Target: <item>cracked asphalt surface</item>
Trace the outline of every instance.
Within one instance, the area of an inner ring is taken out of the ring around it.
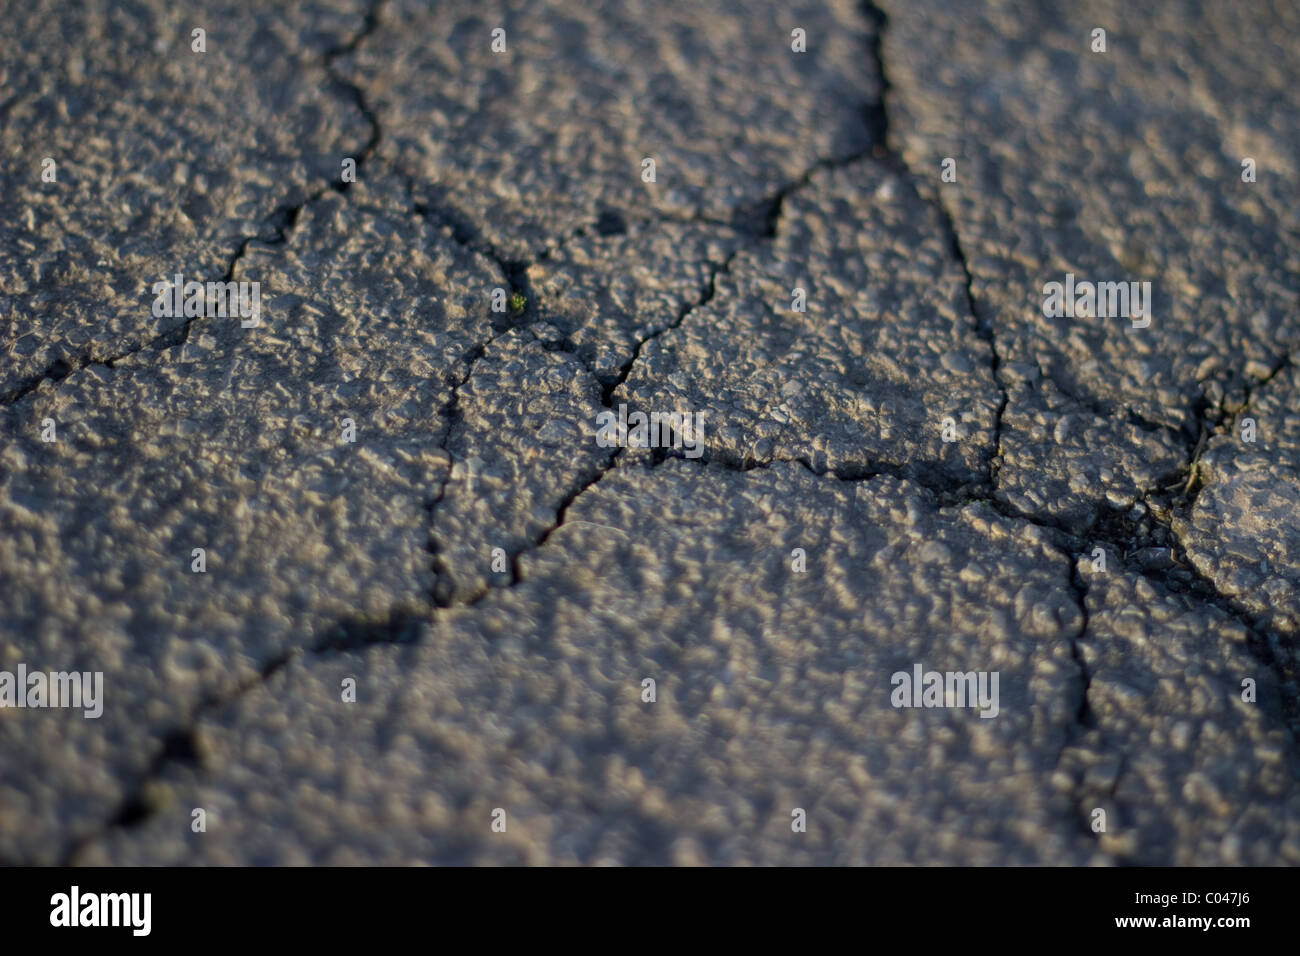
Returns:
[[[1300,11],[1293,3],[905,2],[353,2],[139,3],[4,3],[0,58],[0,669],[103,671],[104,712],[0,708],[0,862],[46,864],[1300,864],[1300,365],[1300,206],[1296,193]],[[999,673],[999,713],[893,707],[890,675],[914,667]],[[260,283],[262,320],[152,315],[150,286],[173,275]],[[1042,285],[1065,277],[1152,282],[1152,319],[1044,316]],[[704,413],[704,453],[598,445],[596,415],[616,408]],[[495,289],[522,295],[523,307],[492,311]]]

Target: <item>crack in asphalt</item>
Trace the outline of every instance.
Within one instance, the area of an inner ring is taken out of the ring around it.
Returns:
[[[865,14],[875,27],[869,56],[876,68],[880,85],[879,99],[869,107],[869,122],[879,146],[877,156],[898,173],[911,187],[919,200],[934,209],[939,217],[952,254],[964,274],[968,307],[977,334],[988,343],[992,354],[991,373],[1002,397],[995,417],[993,451],[990,463],[988,485],[995,492],[1002,460],[1001,435],[1003,418],[1009,403],[1009,392],[1000,374],[1002,362],[991,318],[982,315],[974,296],[972,276],[952,214],[939,197],[928,201],[918,188],[916,175],[908,166],[896,148],[890,146],[890,129],[886,100],[892,87],[884,63],[883,38],[888,25],[888,15],[875,3],[868,0],[863,5]],[[1104,402],[1096,398],[1080,396],[1042,368],[1038,369],[1061,394],[1100,418],[1111,419],[1122,413],[1127,423],[1151,433],[1165,432],[1180,440],[1188,452],[1188,463],[1173,474],[1157,478],[1155,487],[1146,490],[1146,494],[1155,493],[1164,481],[1186,476],[1186,488],[1193,485],[1194,469],[1205,439],[1201,410],[1203,399],[1193,411],[1193,420],[1201,423],[1201,433],[1190,439],[1184,431],[1164,423],[1151,420],[1124,404]],[[1239,416],[1249,407],[1250,397],[1275,377],[1291,360],[1287,353],[1263,380],[1245,387],[1246,398]],[[1098,502],[1098,514],[1102,512],[1102,503]],[[1194,502],[1194,492],[1188,502]]]
[[[740,252],[739,247],[730,253],[723,263],[713,266],[705,289],[695,302],[683,306],[672,323],[650,334],[638,342],[627,362],[622,366],[615,381],[602,389],[601,404],[606,409],[612,409],[614,394],[627,380],[645,345],[670,330],[679,328],[688,315],[712,301],[716,293],[717,276],[730,270],[731,263]],[[556,530],[563,525],[569,508],[581,495],[595,486],[606,474],[615,469],[619,457],[625,449],[619,446],[607,456],[602,464],[597,466],[596,473],[572,490],[557,509],[556,522],[540,536],[532,547],[511,556],[512,586],[522,580],[518,561],[523,554],[542,547]],[[778,204],[783,200],[779,198],[774,201]]]
[[[1183,510],[1190,513],[1204,484],[1200,469],[1200,460],[1208,439],[1222,435],[1230,435],[1249,410],[1255,396],[1293,362],[1289,352],[1276,358],[1267,376],[1252,384],[1243,380],[1240,404],[1225,393],[1215,405],[1203,394],[1195,403],[1192,414],[1198,425],[1195,443],[1188,442],[1188,461],[1178,470],[1176,483],[1150,490],[1173,490],[1180,480],[1182,486],[1178,499]]]
[[[137,827],[153,816],[159,808],[151,790],[171,768],[178,765],[202,766],[202,750],[198,738],[198,727],[203,715],[232,703],[251,691],[264,685],[300,652],[292,651],[276,657],[261,668],[256,676],[242,683],[231,693],[210,695],[194,707],[188,719],[161,735],[162,744],[147,768],[140,776],[105,824],[95,832],[73,840],[60,857],[58,865],[64,867],[76,865],[77,857],[88,847],[116,829]]]
[[[1073,747],[1078,746],[1085,732],[1098,726],[1090,704],[1089,693],[1092,681],[1079,642],[1087,635],[1090,621],[1087,603],[1088,585],[1079,572],[1080,556],[1061,550],[1070,571],[1069,584],[1082,619],[1077,633],[1067,635],[1072,659],[1078,670],[1080,690],[1080,697],[1073,721],[1067,729],[1066,737],[1053,767],[1058,769],[1067,752]],[[1083,781],[1076,781],[1070,797],[1074,808],[1079,808]],[[1084,829],[1093,839],[1097,839],[1097,834],[1093,832],[1086,814],[1083,818]]]
[[[465,372],[452,386],[448,399],[439,410],[438,419],[446,423],[437,446],[448,455],[448,471],[426,506],[428,532],[426,542],[434,577],[429,600],[432,610],[444,609],[459,605],[476,603],[489,589],[482,589],[467,600],[453,601],[450,579],[435,532],[435,513],[445,498],[452,479],[456,463],[448,448],[463,417],[460,411],[460,392],[473,376],[474,369],[497,339],[536,315],[537,304],[527,275],[531,261],[506,258],[491,244],[471,222],[443,198],[437,206],[414,198],[415,179],[406,176],[407,198],[415,214],[444,228],[457,245],[490,260],[497,266],[508,293],[508,301],[518,294],[524,295],[524,310],[515,316],[508,309],[500,323],[495,321],[492,334],[468,350],[460,360]]]
[[[981,316],[974,295],[971,271],[952,217],[940,199],[928,200],[918,186],[916,173],[909,167],[896,147],[891,145],[891,132],[886,100],[892,88],[884,63],[883,40],[889,19],[880,7],[869,0],[862,5],[865,15],[874,28],[869,53],[877,75],[879,88],[877,100],[868,106],[868,122],[876,149],[875,154],[909,186],[918,201],[936,211],[951,255],[963,274],[968,309],[975,333],[988,345],[991,355],[991,377],[1000,394],[1000,401],[995,414],[993,433],[993,445],[989,460],[988,485],[995,490],[1002,459],[1001,435],[1003,417],[1009,401],[1009,393],[1000,373],[1002,361],[991,319]]]
[[[97,831],[74,840],[61,857],[58,866],[71,866],[85,849],[115,829],[138,827],[161,809],[150,790],[176,766],[189,765],[202,772],[204,765],[198,729],[204,717],[233,704],[255,690],[264,686],[293,661],[361,650],[372,645],[412,643],[417,641],[425,618],[412,612],[398,610],[382,621],[351,618],[339,621],[310,647],[292,649],[275,656],[261,667],[255,676],[243,682],[230,692],[211,694],[194,707],[188,718],[161,735],[161,747],[103,827]]]

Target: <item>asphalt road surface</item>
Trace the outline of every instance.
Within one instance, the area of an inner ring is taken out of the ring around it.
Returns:
[[[1300,864],[1300,299],[1300,8],[1293,3],[622,0],[84,4],[0,3],[0,861],[11,863]],[[103,674],[98,716],[31,696],[18,670]],[[218,312],[190,283],[232,282],[244,297]],[[928,673],[967,675],[930,696]],[[679,415],[647,436],[637,415]],[[1085,283],[1123,283],[1089,302]]]

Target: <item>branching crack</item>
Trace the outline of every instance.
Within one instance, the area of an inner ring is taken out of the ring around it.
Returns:
[[[447,227],[455,243],[494,261],[511,282],[512,291],[525,292],[527,305],[524,319],[536,312],[536,302],[527,283],[528,263],[504,258],[469,220],[444,201],[435,206],[413,200],[414,181],[408,178],[407,186],[413,209],[420,215]],[[688,316],[714,299],[718,276],[729,271],[735,258],[746,246],[738,246],[720,263],[710,263],[709,275],[699,298],[682,306],[674,320],[639,339],[613,379],[602,380],[577,351],[569,347],[564,350],[578,358],[601,387],[601,405],[611,409],[615,393],[627,380],[648,343],[681,326]],[[785,202],[791,194],[807,185],[818,171],[846,165],[865,157],[863,152],[844,157],[818,160],[796,179],[788,183],[723,226],[745,232],[743,224],[750,223],[748,231],[755,243],[775,239]],[[519,560],[524,554],[541,547],[564,522],[570,504],[614,469],[622,448],[613,450],[570,490],[557,506],[556,521],[530,545],[508,555],[512,574],[505,587],[514,587],[521,579]],[[430,531],[427,548],[433,560],[435,576],[433,606],[438,609],[475,605],[495,588],[480,586],[464,599],[452,600],[445,566],[434,533],[434,512],[445,498],[451,478],[450,470],[428,505]],[[442,414],[450,420],[440,447],[446,452],[455,430],[460,390],[472,375],[474,366],[505,329],[500,329],[469,353],[465,375],[455,386]],[[618,224],[609,223],[610,230],[626,227],[621,215]],[[542,251],[539,257],[548,258],[550,252]]]
[[[1102,527],[1088,532],[1088,538],[1109,537],[1111,546],[1121,553],[1130,569],[1156,582],[1169,591],[1186,594],[1220,610],[1249,630],[1260,658],[1285,678],[1277,655],[1272,648],[1277,636],[1264,634],[1256,617],[1234,600],[1218,592],[1213,584],[1191,566],[1172,529],[1170,511],[1173,504],[1159,504],[1149,494],[1142,502],[1162,532],[1159,541],[1128,512],[1115,512],[1102,516]],[[965,275],[968,304],[977,332],[988,342],[992,353],[992,374],[1002,395],[994,430],[994,453],[990,463],[989,488],[996,492],[1001,449],[1001,425],[1010,394],[1000,374],[1002,361],[992,323],[981,314],[974,297],[972,277],[952,216],[940,200],[931,203],[940,217],[953,255]],[[881,158],[911,183],[924,202],[923,196],[901,155],[890,144],[890,130],[886,101],[890,87],[882,53],[883,36],[888,24],[887,16],[875,3],[866,2],[863,9],[875,26],[871,55],[879,74],[880,98],[869,110],[869,119]],[[1129,408],[1124,409],[1128,421],[1148,431],[1167,430],[1183,438],[1188,448],[1187,466],[1177,477],[1183,491],[1180,507],[1191,508],[1198,488],[1199,459],[1210,431],[1217,426],[1206,421],[1207,402],[1198,403],[1196,418],[1201,422],[1199,434],[1193,439],[1161,423],[1148,421]],[[1076,546],[1088,543],[1075,532],[1041,516],[1029,515],[991,497],[986,503],[1005,514],[1056,530]],[[1173,559],[1171,567],[1161,568],[1135,560],[1134,556],[1153,547],[1169,547]],[[1263,380],[1246,390],[1245,409],[1254,393],[1289,365],[1290,355],[1283,357]],[[1232,410],[1222,406],[1218,412],[1219,426]],[[1110,414],[1095,403],[1084,403],[1095,412]]]
[[[575,484],[556,507],[556,521],[528,546],[509,554],[511,577],[505,587],[514,587],[521,579],[519,559],[527,552],[541,547],[564,522],[569,507],[582,494],[594,486],[613,468],[623,448],[612,450]],[[468,596],[458,601],[451,600],[447,571],[443,564],[434,533],[433,513],[445,497],[450,478],[450,471],[429,506],[430,535],[428,548],[434,560],[435,579],[434,607],[474,606],[495,588],[479,586]],[[684,306],[671,324],[650,334],[638,342],[627,362],[621,366],[617,380],[602,389],[602,406],[610,409],[614,392],[627,378],[646,342],[681,324],[689,313],[709,302],[714,296],[717,275],[728,268],[735,252],[726,261],[713,267],[701,296],[694,302]],[[494,335],[470,354],[465,377],[455,386],[451,399],[443,411],[451,420],[441,447],[446,451],[452,435],[459,390],[470,377],[474,366],[497,336]],[[534,308],[530,295],[529,308]]]

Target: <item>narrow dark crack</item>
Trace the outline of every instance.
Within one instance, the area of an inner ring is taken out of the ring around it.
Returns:
[[[97,358],[92,354],[59,357],[44,371],[0,396],[0,407],[7,407],[18,402],[47,382],[56,385],[76,372],[97,365],[112,369],[120,362],[142,352],[159,352],[188,342],[190,326],[202,319],[196,316],[187,318],[178,326],[112,356]],[[223,276],[223,281],[232,281],[237,264],[244,256],[250,243],[259,237],[244,237],[230,259]],[[280,238],[260,240],[267,243],[284,241],[283,231]],[[293,221],[297,218],[299,207],[293,211]],[[278,209],[272,218],[282,214]]]
[[[448,455],[447,473],[426,507],[428,533],[426,539],[426,549],[429,553],[433,574],[432,592],[429,597],[433,608],[447,608],[453,605],[449,572],[438,544],[435,517],[437,509],[445,498],[453,475],[455,463],[448,449],[460,416],[460,390],[472,376],[474,368],[500,332],[474,347],[464,359],[465,369],[463,377],[453,385],[448,401],[443,406],[439,413],[439,419],[446,422],[444,433],[437,446]]]
[[[43,371],[0,395],[0,407],[7,407],[17,403],[40,387],[43,383],[48,382],[56,385],[75,372],[93,363],[91,357],[72,356],[58,358]]]
[[[973,280],[968,261],[951,214],[940,199],[928,200],[918,184],[916,175],[909,167],[896,147],[892,144],[887,102],[892,86],[885,68],[883,53],[883,38],[888,26],[888,17],[875,3],[868,0],[863,5],[864,14],[873,27],[869,56],[877,74],[879,91],[877,100],[870,104],[867,111],[867,120],[875,148],[873,155],[899,176],[912,190],[918,201],[931,207],[937,215],[952,257],[961,270],[964,281],[967,305],[975,333],[989,346],[991,357],[991,375],[1001,397],[995,414],[987,484],[995,491],[1002,460],[1001,434],[1003,417],[1009,401],[1008,390],[1001,376],[1002,360],[991,319],[978,309],[973,290]]]
[[[415,213],[431,222],[446,228],[455,243],[494,262],[504,275],[509,276],[526,270],[532,262],[541,256],[541,252],[531,254],[521,259],[504,255],[484,235],[474,222],[452,204],[441,187],[432,187],[437,194],[435,202],[414,198],[415,180],[407,176],[406,181],[408,201]]]
[[[377,113],[371,108],[365,93],[360,87],[340,75],[336,68],[336,61],[342,57],[353,54],[365,40],[375,33],[379,26],[386,0],[374,0],[367,11],[362,29],[345,42],[325,52],[323,63],[332,80],[349,94],[357,108],[371,126],[371,135],[356,159],[358,174],[366,161],[371,157],[382,139],[382,130]],[[333,188],[342,193],[346,192],[351,184],[340,179],[333,184]]]
[[[1072,658],[1078,667],[1081,685],[1080,701],[1075,716],[1075,727],[1090,728],[1097,726],[1091,709],[1088,694],[1091,683],[1091,677],[1079,646],[1079,641],[1088,633],[1089,623],[1089,613],[1087,603],[1088,585],[1079,572],[1079,556],[1067,551],[1062,551],[1062,555],[1065,559],[1070,570],[1070,586],[1082,618],[1078,633],[1069,638]]]
[[[93,366],[101,366],[111,369],[118,363],[142,352],[160,352],[188,341],[190,327],[201,319],[197,316],[187,318],[178,326],[111,356],[98,358],[92,353],[60,357],[41,373],[0,395],[0,407],[8,407],[17,403],[47,382],[56,385],[75,373]],[[244,237],[230,259],[223,277],[223,281],[232,281],[237,264],[244,255],[249,245],[256,237]]]
[[[408,644],[418,642],[422,623],[427,619],[413,610],[394,608],[385,619],[375,620],[359,617],[350,617],[337,622],[306,652],[308,656],[316,657],[358,650],[375,645]]]
[[[1089,615],[1087,600],[1088,586],[1079,571],[1080,556],[1068,550],[1060,551],[1069,568],[1069,585],[1082,618],[1078,633],[1067,635],[1072,659],[1078,670],[1079,678],[1079,702],[1075,712],[1073,722],[1067,727],[1065,740],[1053,766],[1059,768],[1067,752],[1073,747],[1079,746],[1087,733],[1097,728],[1098,724],[1090,704],[1089,695],[1092,679],[1079,643],[1088,635]],[[1083,780],[1078,780],[1069,799],[1076,808],[1080,805],[1083,794],[1082,788]],[[1085,813],[1081,820],[1084,831],[1093,839],[1097,838]]]
[[[160,809],[153,797],[153,788],[170,772],[184,766],[203,772],[204,762],[198,729],[204,717],[231,705],[269,682],[296,658],[323,657],[382,644],[408,644],[418,641],[424,617],[411,611],[394,610],[387,619],[376,621],[353,616],[336,622],[311,647],[294,649],[277,655],[262,667],[256,676],[242,683],[229,693],[209,695],[194,708],[188,719],[163,734],[160,749],[101,830],[77,840],[64,853],[59,865],[71,866],[87,846],[103,838],[113,830],[133,828],[144,824]]]
[[[300,652],[292,651],[277,656],[263,666],[257,675],[241,684],[231,692],[223,695],[214,694],[207,697],[194,708],[187,720],[162,734],[161,746],[146,769],[100,830],[78,839],[71,844],[60,859],[59,866],[75,865],[77,857],[90,845],[102,839],[114,830],[138,827],[151,818],[159,809],[152,791],[167,773],[177,767],[188,766],[202,770],[203,757],[198,734],[198,726],[205,715],[230,704],[269,681]]]
[[[426,507],[428,530],[426,549],[430,556],[434,578],[430,600],[433,608],[447,608],[453,605],[449,572],[437,543],[435,513],[447,494],[455,464],[450,451],[450,445],[463,418],[460,403],[460,392],[472,377],[476,366],[496,340],[536,313],[536,302],[527,278],[527,265],[522,263],[497,261],[508,287],[508,301],[518,294],[525,296],[524,310],[512,320],[509,312],[503,313],[506,317],[495,329],[492,335],[469,350],[463,358],[464,375],[453,384],[448,398],[438,413],[439,420],[445,422],[445,428],[437,446],[448,455],[449,464],[446,477],[442,480]]]
[[[601,462],[597,463],[594,473],[590,473],[568,493],[557,508],[555,522],[548,528],[533,542],[532,546],[510,555],[511,567],[511,579],[509,586],[516,586],[522,579],[520,560],[524,555],[543,547],[553,534],[565,523],[570,506],[581,496],[596,486],[604,476],[616,468],[617,461],[623,449],[619,448]]]
[[[635,344],[627,361],[620,367],[617,375],[603,386],[601,399],[603,407],[612,409],[612,402],[615,391],[625,384],[646,345],[670,331],[678,329],[689,314],[709,304],[716,294],[716,285],[719,274],[728,272],[734,259],[739,252],[737,248],[723,262],[712,266],[704,292],[695,302],[686,304],[680,308],[677,316],[670,322],[641,339]]]
[[[606,237],[627,234],[633,225],[654,227],[666,224],[708,226],[717,229],[737,230],[737,218],[726,220],[700,214],[684,215],[667,210],[651,209],[617,209],[607,208],[598,213],[595,221],[582,223],[557,240],[546,244],[545,248],[538,250],[536,258],[540,261],[550,260],[559,251],[572,241],[593,236]]]
[[[615,392],[627,381],[645,345],[669,331],[680,327],[688,315],[710,303],[715,295],[718,275],[729,271],[732,262],[739,252],[738,247],[721,264],[713,264],[705,288],[695,302],[684,305],[671,323],[651,333],[637,342],[627,362],[622,365],[616,378],[602,387],[601,404],[606,409],[612,409]],[[594,474],[590,474],[568,494],[557,509],[556,520],[535,542],[530,550],[541,548],[556,530],[564,524],[569,508],[578,497],[595,486],[606,474],[615,469],[617,461],[625,448],[618,447],[598,465]],[[512,586],[521,580],[519,560],[526,551],[521,551],[511,556]],[[782,193],[774,202],[778,204],[784,200]]]
[[[684,225],[699,225],[728,230],[758,242],[775,238],[787,198],[807,186],[817,173],[845,168],[873,156],[874,144],[840,156],[826,157],[816,160],[798,176],[777,187],[772,193],[751,203],[740,206],[729,219],[721,219],[697,212],[688,215],[661,209],[603,210],[594,222],[582,224],[558,241],[538,250],[534,257],[540,261],[549,260],[570,241],[595,234],[602,236],[626,234],[630,223],[657,226],[665,224]]]

